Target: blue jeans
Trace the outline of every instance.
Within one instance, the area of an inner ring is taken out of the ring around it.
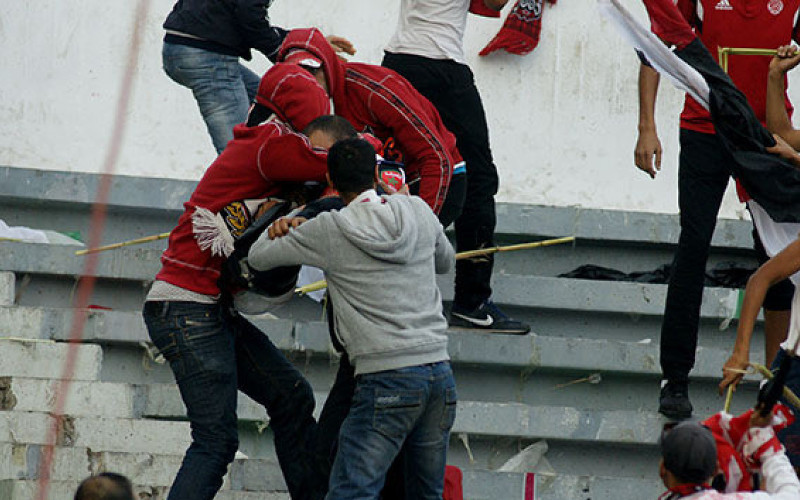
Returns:
[[[259,77],[240,63],[238,57],[213,52],[193,47],[164,42],[162,52],[163,69],[172,80],[190,89],[193,93],[218,155],[233,137],[233,127],[246,121],[249,108],[255,97],[260,81]]]
[[[339,435],[339,446],[331,474],[329,491],[325,500],[368,499],[377,500],[390,465],[402,447],[405,453],[404,470],[406,481],[406,497],[418,500],[441,500],[443,493],[444,475],[450,430],[455,418],[457,397],[454,378],[448,361],[432,364],[361,375],[356,378],[356,388],[349,414],[342,425]]]
[[[188,302],[146,302],[143,313],[151,340],[168,361],[176,379],[190,421],[192,442],[170,491],[168,500],[211,500],[220,488],[228,465],[233,459],[238,446],[237,418],[236,413],[237,388],[265,407],[273,430],[276,453],[289,490],[294,499],[311,498],[314,485],[309,476],[313,471],[316,423],[313,417],[314,399],[311,387],[302,375],[263,333],[243,318],[228,312],[221,306]]]

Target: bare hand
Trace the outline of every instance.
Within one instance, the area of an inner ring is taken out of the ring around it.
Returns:
[[[282,217],[272,223],[268,229],[268,237],[271,239],[275,239],[283,237],[289,234],[290,230],[297,227],[307,221],[307,219],[303,217]]]
[[[737,386],[745,374],[739,372],[748,368],[749,364],[748,355],[738,355],[734,353],[723,366],[723,379],[719,385],[719,391],[720,395],[723,394],[726,389],[729,385],[733,386],[734,392]]]
[[[796,167],[800,168],[800,154],[780,136],[776,134],[772,134],[776,141],[776,146],[765,148],[767,152],[777,155],[789,161]]]
[[[770,63],[769,71],[784,74],[800,64],[800,52],[796,46],[790,45],[784,45],[777,49],[777,54]]]
[[[326,37],[326,38],[336,53],[345,53],[352,56],[357,52],[353,44],[346,38],[333,35],[331,35]]]
[[[640,131],[635,150],[635,165],[641,170],[648,174],[651,178],[655,178],[657,171],[661,170],[662,147],[655,129]]]
[[[769,427],[772,422],[773,413],[771,410],[766,416],[761,414],[760,407],[756,407],[752,413],[750,418],[749,427]]]

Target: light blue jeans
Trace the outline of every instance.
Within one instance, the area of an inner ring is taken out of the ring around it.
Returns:
[[[257,92],[260,80],[256,74],[239,63],[239,58],[198,48],[164,42],[162,52],[163,68],[167,75],[176,82],[190,89],[193,93],[217,153],[221,153],[227,144],[233,137],[233,127],[246,121],[249,107]]]
[[[455,419],[457,398],[454,378],[448,361],[362,375],[357,376],[355,393],[350,411],[339,432],[339,446],[331,474],[329,491],[325,500],[377,500],[384,484],[387,471],[403,446],[404,452],[404,472],[406,480],[406,497],[418,500],[441,500],[443,494],[445,466],[450,430]]]

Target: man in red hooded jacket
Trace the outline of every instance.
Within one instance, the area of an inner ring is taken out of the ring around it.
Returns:
[[[319,29],[294,29],[287,36],[278,53],[278,60],[298,64],[310,70],[332,98],[336,114],[345,118],[359,131],[369,130],[382,141],[393,137],[403,157],[409,186],[418,183],[418,193],[432,208],[444,226],[449,225],[460,213],[466,189],[466,184],[462,159],[456,147],[455,137],[447,130],[434,106],[413,88],[409,82],[393,71],[377,65],[343,62],[338,57]]]
[[[311,386],[262,332],[221,303],[221,291],[217,284],[225,258],[233,251],[230,239],[220,235],[226,230],[224,218],[247,208],[247,201],[278,195],[284,181],[325,181],[327,151],[314,147],[307,137],[294,131],[304,129],[315,118],[330,113],[329,99],[312,76],[295,65],[277,64],[262,79],[251,117],[273,115],[265,124],[241,124],[234,128],[234,139],[208,169],[186,205],[162,258],[162,267],[146,299],[143,314],[151,340],[170,363],[185,404],[192,431],[192,441],[168,496],[170,500],[212,500],[222,484],[222,479],[238,447],[236,405],[238,388],[267,408],[274,436],[276,453],[292,498],[307,498],[309,488],[307,451],[312,447],[316,423],[312,414],[315,406]],[[321,146],[328,147],[341,137],[324,136]]]

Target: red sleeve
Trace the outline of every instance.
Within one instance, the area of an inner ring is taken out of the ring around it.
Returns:
[[[684,18],[693,28],[697,28],[700,22],[700,20],[697,14],[697,0],[674,0],[678,9]]]
[[[453,159],[450,154],[451,147],[456,144],[452,135],[443,125],[439,116],[432,104],[419,94],[407,83],[392,76],[383,82],[385,86],[378,90],[373,90],[368,100],[370,113],[375,121],[388,130],[403,154],[407,172],[420,174],[419,196],[438,214],[444,202],[452,175]]]
[[[307,138],[303,135],[295,133],[285,133],[285,134],[271,138],[262,145],[257,157],[259,173],[267,180],[277,182],[288,182],[325,181],[325,175],[327,171],[327,150],[312,148]]]

